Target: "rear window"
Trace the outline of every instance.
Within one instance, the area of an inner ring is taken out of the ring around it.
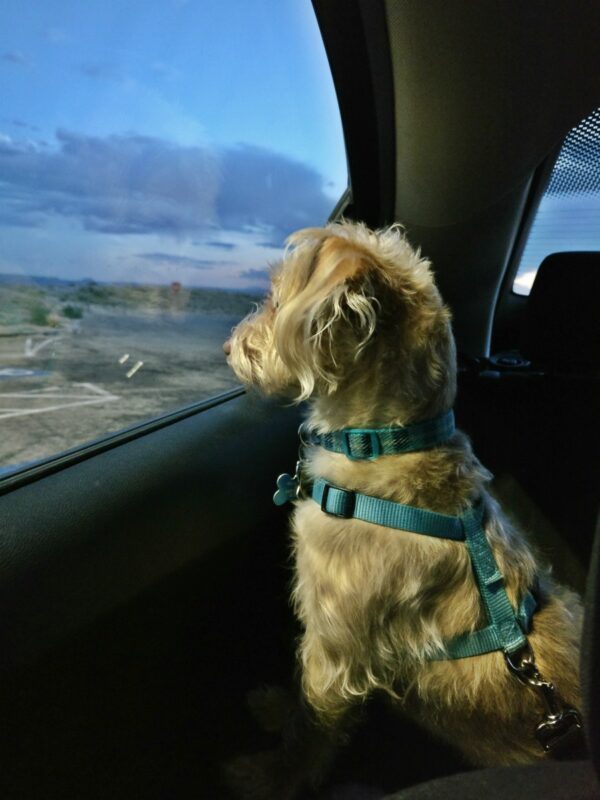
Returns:
[[[550,177],[549,183],[540,203],[521,258],[513,289],[517,294],[529,295],[538,267],[548,254],[564,251],[600,251],[600,109],[598,109],[568,133],[560,151]]]

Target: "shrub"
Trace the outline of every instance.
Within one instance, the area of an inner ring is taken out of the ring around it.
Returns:
[[[81,319],[83,315],[83,310],[78,306],[68,304],[62,307],[62,315],[70,319]]]
[[[47,308],[41,303],[35,303],[30,310],[30,321],[33,325],[42,326],[48,326],[49,323],[48,312]]]

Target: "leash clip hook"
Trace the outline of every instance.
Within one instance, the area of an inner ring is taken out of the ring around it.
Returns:
[[[505,660],[510,671],[523,685],[533,688],[541,699],[545,710],[545,715],[535,728],[535,735],[545,752],[553,752],[566,746],[578,736],[583,727],[581,715],[578,710],[562,703],[554,685],[542,677],[535,662],[535,658],[530,646],[526,645],[516,656],[505,652]]]

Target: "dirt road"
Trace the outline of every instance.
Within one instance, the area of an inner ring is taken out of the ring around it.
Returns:
[[[127,310],[91,309],[83,318],[57,330],[28,331],[0,337],[0,472],[17,465],[46,457],[177,408],[217,394],[236,385],[236,380],[226,364],[221,345],[238,318],[217,314],[187,313],[157,313]]]

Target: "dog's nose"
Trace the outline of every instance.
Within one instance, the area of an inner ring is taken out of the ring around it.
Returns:
[[[226,340],[223,345],[223,350],[226,355],[230,355],[231,351],[231,344],[230,340]]]

